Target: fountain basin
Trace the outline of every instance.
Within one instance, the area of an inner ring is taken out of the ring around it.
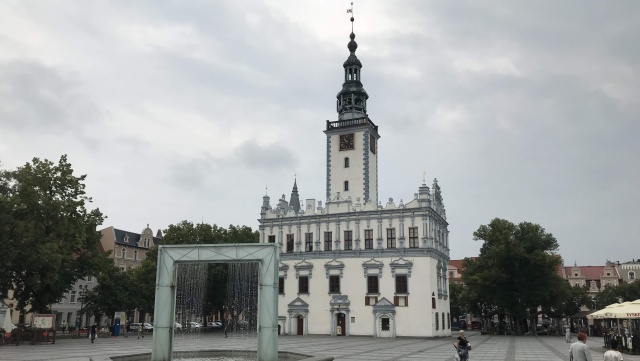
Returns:
[[[175,351],[173,360],[177,361],[181,360],[198,361],[253,361],[257,360],[257,351],[241,351],[219,350],[203,350],[201,351]],[[315,356],[303,354],[284,351],[278,352],[278,361],[333,361],[335,357],[327,356]],[[141,354],[111,356],[113,357],[99,356],[90,357],[90,361],[147,361],[151,360],[151,353],[139,353]],[[188,358],[181,358],[183,356]]]

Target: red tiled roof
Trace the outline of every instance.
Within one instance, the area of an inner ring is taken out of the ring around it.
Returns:
[[[449,260],[448,263],[449,265],[458,269],[458,272],[460,272],[462,271],[463,261],[465,260]]]
[[[605,266],[578,266],[581,272],[582,277],[586,280],[599,280],[604,273]],[[573,276],[572,272],[573,266],[564,267],[566,273],[569,278]],[[612,272],[612,276],[618,276],[617,271],[615,267],[611,267]]]

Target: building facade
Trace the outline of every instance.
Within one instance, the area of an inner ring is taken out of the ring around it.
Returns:
[[[640,275],[640,259],[636,260],[637,259],[631,259],[633,260],[628,262],[622,263],[617,262],[616,268],[619,274],[622,281],[626,283],[634,282]]]
[[[574,267],[564,267],[564,275],[571,286],[580,286],[586,288],[589,296],[593,298],[605,287],[608,285],[615,286],[619,285],[619,276],[614,263],[610,262],[606,262],[605,266],[578,266],[574,263]]]
[[[148,250],[160,241],[162,235],[159,230],[156,238],[153,233],[147,224],[140,234],[111,227],[100,230],[101,236],[100,247],[103,252],[111,251],[110,257],[114,260],[114,264],[123,271],[133,268],[138,267],[145,257]],[[83,312],[84,300],[83,296],[97,285],[97,279],[91,275],[77,281],[59,302],[52,305],[52,309],[56,316],[56,327],[60,329],[64,321],[70,326],[74,327],[91,325],[96,321],[94,317]],[[112,315],[108,315],[103,320],[99,320],[99,325],[105,325]],[[137,311],[132,311],[130,317],[137,320],[140,316]]]
[[[395,202],[391,198],[383,205],[378,196],[378,179],[379,129],[368,116],[366,109],[368,98],[361,81],[361,62],[356,56],[357,43],[352,31],[348,45],[350,54],[344,64],[344,82],[337,96],[338,121],[326,121],[326,203],[310,198],[301,203],[296,179],[289,202],[283,195],[272,208],[268,194],[264,196],[259,220],[260,242],[276,243],[280,249],[279,330],[280,334],[327,334],[336,336],[365,335],[377,337],[415,336],[450,336],[450,325],[447,270],[449,256],[449,243],[445,208],[437,180],[433,181],[431,189],[423,181],[412,200]]]

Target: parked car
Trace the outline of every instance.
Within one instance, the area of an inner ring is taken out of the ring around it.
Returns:
[[[203,325],[197,322],[190,322],[189,321],[188,326],[191,331],[200,331],[203,327]]]
[[[221,329],[222,327],[222,323],[219,321],[215,321],[209,324],[212,329]]]
[[[143,326],[143,331],[148,332],[153,332],[153,325],[149,323],[144,323]]]
[[[481,321],[477,320],[473,320],[471,323],[471,330],[480,330],[482,329],[482,325]]]

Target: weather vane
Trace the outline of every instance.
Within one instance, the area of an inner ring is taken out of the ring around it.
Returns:
[[[347,9],[347,13],[351,13],[352,14],[351,17],[350,21],[352,22],[352,33],[353,31],[353,24],[354,20],[353,13],[353,2],[351,2],[351,8],[349,9]]]

